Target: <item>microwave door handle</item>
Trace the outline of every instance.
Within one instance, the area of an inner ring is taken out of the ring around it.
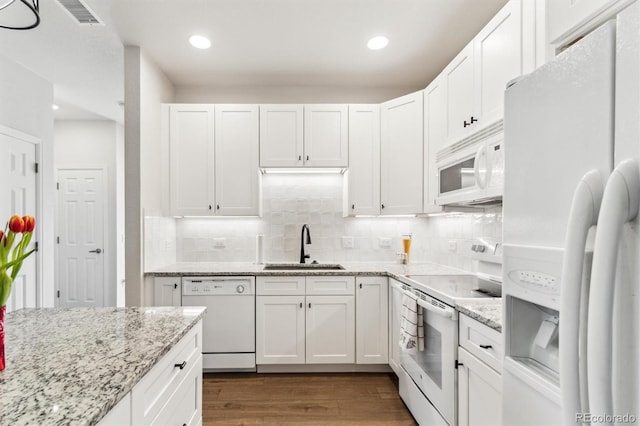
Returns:
[[[590,170],[579,182],[574,192],[568,219],[568,226],[566,235],[561,278],[562,288],[560,301],[562,316],[559,326],[559,367],[563,413],[567,425],[575,422],[575,413],[588,412],[588,408],[583,400],[586,393],[584,378],[581,384],[580,376],[586,377],[585,371],[586,365],[582,360],[586,351],[586,306],[589,292],[588,284],[583,284],[584,254],[589,230],[596,223],[603,193],[603,180],[599,170]]]
[[[614,290],[618,254],[622,229],[625,223],[634,219],[638,215],[640,191],[640,177],[637,161],[629,159],[620,163],[611,174],[605,187],[596,230],[590,288],[587,342],[589,411],[596,413],[611,413],[613,409],[612,384],[612,349]]]
[[[484,144],[479,147],[479,148],[475,155],[474,160],[474,174],[477,186],[481,189],[485,189],[487,184],[488,171],[486,172],[484,178],[481,177],[480,168],[480,159],[482,155],[486,156],[486,148]]]
[[[417,300],[418,305],[427,310],[436,314],[444,317],[450,319],[454,317],[455,310],[453,308],[441,307],[432,305],[421,299]]]

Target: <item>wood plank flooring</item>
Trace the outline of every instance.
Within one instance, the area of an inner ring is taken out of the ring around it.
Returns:
[[[413,425],[417,424],[399,397],[397,386],[397,379],[394,374],[378,373],[302,374],[279,374],[226,373],[222,374],[205,374],[203,380],[203,425],[388,425]]]

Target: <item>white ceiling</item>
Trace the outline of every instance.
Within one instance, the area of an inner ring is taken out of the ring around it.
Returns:
[[[73,22],[56,0],[40,1],[42,23],[38,28],[28,31],[0,30],[0,52],[55,83],[56,102],[70,105],[108,119],[123,121],[123,111],[118,102],[124,100],[123,45],[139,45],[161,68],[176,86],[322,86],[345,87],[425,87],[504,4],[507,0],[86,0],[87,4],[106,25],[83,27]],[[211,49],[203,51],[192,48],[186,39],[195,32],[208,36],[214,42]],[[366,49],[366,40],[375,35],[386,35],[390,40],[388,47],[380,52]]]

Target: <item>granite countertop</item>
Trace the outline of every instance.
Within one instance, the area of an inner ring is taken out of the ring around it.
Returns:
[[[24,309],[7,314],[5,323],[6,343],[6,369],[0,373],[0,425],[28,424],[49,425],[94,425],[126,395],[141,378],[202,318],[205,309],[196,307],[168,308],[114,308]]]
[[[492,328],[497,331],[502,332],[502,324],[503,306],[501,298],[490,298],[486,299],[477,299],[465,301],[458,301],[456,307],[460,313],[465,314],[474,319]]]
[[[309,275],[387,275],[395,277],[408,274],[421,275],[451,275],[468,274],[468,272],[430,262],[413,263],[406,265],[395,262],[388,262],[338,262],[346,269],[340,270],[264,270],[265,265],[248,262],[182,262],[145,272],[150,276],[170,276],[174,275],[191,276],[197,276],[201,275],[212,276],[246,275],[265,276],[279,276],[288,275],[292,276]],[[333,262],[321,262],[325,263],[335,263]]]

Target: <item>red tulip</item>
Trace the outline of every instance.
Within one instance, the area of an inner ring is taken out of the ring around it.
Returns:
[[[33,232],[33,231],[35,227],[35,218],[32,216],[25,216],[22,218],[24,222],[24,227],[23,232],[27,233],[29,232]]]
[[[19,233],[23,232],[25,225],[24,220],[19,216],[13,215],[9,220],[9,230],[15,233]]]

